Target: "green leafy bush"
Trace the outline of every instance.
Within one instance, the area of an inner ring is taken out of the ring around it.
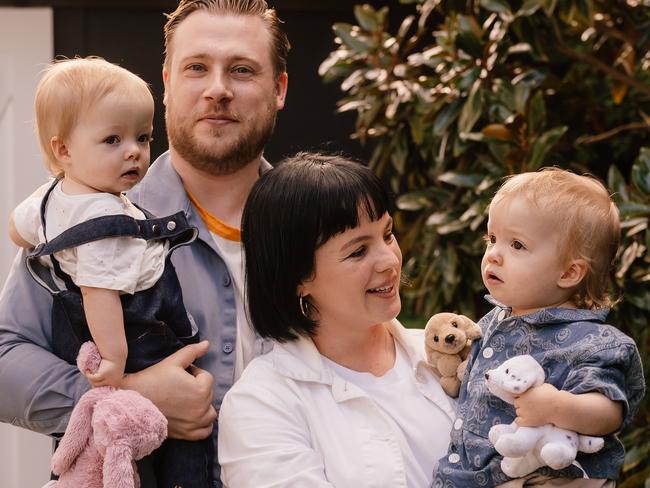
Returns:
[[[344,95],[337,110],[358,112],[354,137],[374,145],[370,166],[390,183],[398,198],[397,228],[405,257],[404,272],[412,284],[403,291],[406,312],[422,325],[425,317],[440,310],[457,311],[477,318],[486,311],[479,268],[487,206],[503,176],[553,165],[593,173],[606,180],[613,191],[623,219],[622,241],[613,291],[622,297],[610,320],[637,340],[647,372],[650,360],[649,318],[650,312],[650,229],[650,46],[650,0],[569,0],[482,1],[402,0],[413,5],[413,14],[404,18],[394,33],[389,32],[389,8],[375,9],[367,4],[353,7],[359,25],[334,24],[338,48],[321,64],[320,73],[326,82],[340,80]],[[650,478],[649,412],[646,404],[639,413],[637,425],[625,431],[628,454],[622,487]]]

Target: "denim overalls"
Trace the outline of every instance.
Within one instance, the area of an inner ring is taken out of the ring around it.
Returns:
[[[183,304],[181,287],[170,259],[171,253],[175,248],[193,242],[198,234],[197,229],[189,225],[183,212],[160,218],[156,218],[142,208],[147,220],[138,220],[125,215],[111,215],[98,217],[71,227],[51,240],[39,245],[26,257],[26,265],[33,278],[52,295],[52,350],[59,357],[74,365],[81,344],[92,339],[86,319],[80,290],[60,266],[53,253],[90,242],[113,237],[129,237],[147,240],[166,240],[170,243],[163,273],[157,282],[148,289],[120,296],[123,310],[125,332],[128,348],[125,373],[134,373],[155,364],[184,346],[199,341],[198,330]],[[208,438],[200,441],[188,441],[167,438],[163,445],[139,464],[139,469],[150,472],[144,476],[151,477],[151,470],[156,478],[158,487],[205,488],[211,486],[213,455],[212,439]],[[43,197],[40,213],[44,236],[46,232],[45,215],[49,196],[60,180],[56,180]],[[56,279],[52,275],[52,271],[38,260],[49,256]]]

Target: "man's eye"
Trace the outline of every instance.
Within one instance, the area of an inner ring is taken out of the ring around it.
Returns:
[[[391,231],[384,235],[384,240],[389,243],[393,240],[394,235],[392,231]]]
[[[115,135],[113,135],[104,139],[104,143],[112,145],[115,144],[119,143],[119,137]]]
[[[519,241],[513,241],[512,246],[514,249],[518,250],[525,249],[525,246]]]
[[[247,75],[252,74],[252,70],[249,68],[245,66],[238,66],[232,69],[233,73],[240,75]]]
[[[201,72],[205,70],[205,68],[203,65],[199,64],[192,64],[188,66],[187,67],[186,69],[190,71]]]

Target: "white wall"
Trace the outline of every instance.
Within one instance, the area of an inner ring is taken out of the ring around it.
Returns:
[[[0,282],[4,282],[16,249],[7,237],[7,217],[15,205],[46,179],[46,174],[41,159],[33,129],[33,98],[40,71],[53,57],[53,31],[52,12],[50,8],[12,8],[0,7],[0,214]],[[36,488],[42,486],[49,478],[49,462],[51,451],[51,442],[48,437],[0,423],[0,485],[4,488]],[[12,393],[1,391],[0,395],[7,395]]]

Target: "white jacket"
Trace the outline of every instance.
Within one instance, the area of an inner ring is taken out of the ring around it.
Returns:
[[[296,487],[301,488],[335,487],[340,488],[389,487],[406,487],[405,462],[395,433],[385,414],[359,387],[342,379],[326,366],[311,339],[303,338],[293,342],[275,345],[271,352],[252,361],[224,399],[219,416],[218,454],[225,486],[232,488]],[[424,362],[423,331],[406,329],[396,319],[390,323],[389,331],[408,353],[418,389],[452,421],[455,417],[455,403],[445,395],[438,382]],[[432,415],[421,422],[436,422],[432,404]],[[433,455],[432,468],[434,464],[445,452]]]

